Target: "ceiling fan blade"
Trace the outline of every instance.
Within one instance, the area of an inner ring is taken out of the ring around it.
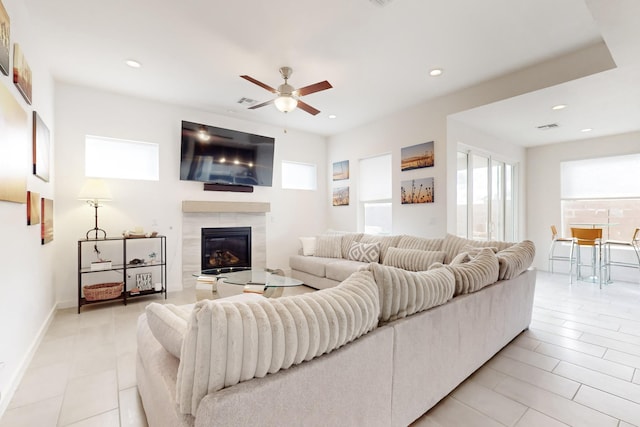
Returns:
[[[300,100],[298,100],[298,102],[297,107],[308,113],[312,115],[316,115],[321,112],[320,111]]]
[[[277,93],[276,89],[273,88],[251,77],[247,75],[241,75],[240,77],[253,83],[273,93]]]
[[[256,109],[267,105],[274,104],[272,103],[276,100],[273,99],[268,101],[267,101],[260,104],[255,105],[248,108],[249,109]]]
[[[324,90],[326,90],[332,88],[332,86],[327,80],[320,82],[298,89],[297,90],[299,96],[303,96]]]

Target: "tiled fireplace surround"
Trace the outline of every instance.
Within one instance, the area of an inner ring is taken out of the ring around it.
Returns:
[[[184,287],[195,287],[196,279],[193,274],[201,269],[201,229],[207,227],[251,227],[251,235],[252,247],[251,252],[252,266],[257,267],[266,267],[266,213],[270,211],[270,203],[191,201],[182,201],[182,281]]]

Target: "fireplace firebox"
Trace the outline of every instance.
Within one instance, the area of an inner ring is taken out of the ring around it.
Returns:
[[[244,267],[244,268],[251,267],[251,227],[227,227],[223,228],[201,228],[201,252],[202,256],[201,266],[203,270],[210,269],[220,269]]]

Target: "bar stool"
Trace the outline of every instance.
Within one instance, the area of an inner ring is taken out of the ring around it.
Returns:
[[[615,266],[636,268],[640,269],[640,228],[636,228],[630,241],[606,240],[605,243],[605,264],[607,271],[607,282],[611,281],[611,275],[610,266]],[[637,262],[633,262],[613,261],[611,255],[611,246],[624,248],[625,247],[631,248],[634,250]]]
[[[571,232],[573,240],[570,252],[570,270],[575,262],[576,266],[576,281],[581,279],[581,267],[587,266],[592,268],[592,276],[594,283],[596,278],[598,279],[600,288],[602,288],[602,272],[603,266],[602,259],[603,253],[602,228],[571,228]],[[591,247],[591,264],[582,264],[580,249],[582,247]],[[571,270],[570,275],[570,283],[572,283],[573,276]]]
[[[551,225],[552,241],[549,249],[548,258],[549,270],[553,275],[553,261],[561,261],[570,262],[570,256],[563,256],[555,254],[556,245],[559,243],[562,245],[564,243],[572,243],[574,239],[570,238],[560,237],[555,226],[556,225]],[[569,263],[570,274],[571,272],[571,263]]]

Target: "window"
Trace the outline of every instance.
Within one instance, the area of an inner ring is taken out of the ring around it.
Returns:
[[[361,223],[363,224],[363,232],[370,234],[391,234],[392,230],[392,201],[391,154],[387,154],[379,156],[359,160],[359,202]]]
[[[317,190],[317,174],[316,165],[312,164],[301,163],[286,161],[282,161],[282,189]]]
[[[457,235],[479,240],[517,240],[515,222],[516,215],[515,192],[516,166],[493,158],[491,155],[479,153],[470,150],[457,152]]]
[[[637,177],[637,172],[640,168],[640,153],[631,155],[618,156],[561,162],[561,205],[563,234],[570,235],[571,224],[590,223],[608,224],[604,229],[604,239],[629,240],[640,221],[640,181]]]
[[[85,173],[86,177],[132,179],[159,181],[159,147],[158,143],[152,143],[123,140],[94,136],[86,136],[85,143]]]

